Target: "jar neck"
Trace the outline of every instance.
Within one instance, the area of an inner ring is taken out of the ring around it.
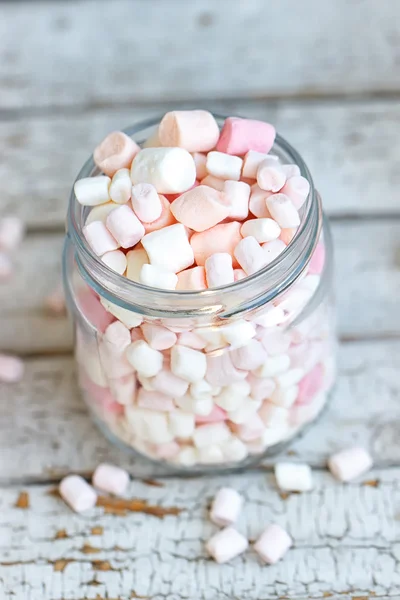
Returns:
[[[294,238],[285,250],[272,262],[256,273],[235,283],[210,290],[194,291],[172,291],[151,288],[121,276],[111,270],[96,256],[88,245],[82,232],[89,209],[77,203],[73,188],[70,195],[67,222],[67,242],[72,244],[76,262],[83,278],[99,294],[115,304],[139,314],[155,318],[194,318],[205,323],[246,313],[270,302],[290,288],[305,270],[318,242],[322,224],[322,210],[320,198],[314,187],[311,175],[306,165],[298,153],[278,134],[272,152],[278,155],[284,162],[298,165],[302,176],[309,180],[310,188],[308,199],[300,210],[301,223]],[[137,124],[125,130],[125,133],[140,143],[146,139],[155,131],[160,119],[152,119]],[[78,174],[77,179],[96,175],[100,173],[91,156]],[[215,115],[218,122],[222,124],[226,117]]]

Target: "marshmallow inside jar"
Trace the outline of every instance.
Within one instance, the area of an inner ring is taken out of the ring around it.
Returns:
[[[101,148],[83,166],[71,191],[63,260],[65,294],[75,331],[78,382],[86,405],[106,437],[129,452],[163,465],[166,472],[196,473],[243,468],[277,452],[318,416],[326,403],[335,380],[335,336],[332,294],[332,245],[329,227],[309,170],[299,154],[278,134],[272,124],[239,117],[218,117],[207,111],[171,111],[162,118],[139,123],[98,143]]]

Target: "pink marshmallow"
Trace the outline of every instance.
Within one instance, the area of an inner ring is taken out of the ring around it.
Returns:
[[[154,455],[158,458],[167,460],[174,458],[178,454],[181,449],[179,444],[174,441],[170,442],[166,442],[161,444],[153,445],[152,448]]]
[[[229,218],[233,220],[243,220],[247,218],[249,210],[249,201],[251,189],[249,185],[242,181],[231,181],[229,180],[224,182],[223,190],[230,207]]]
[[[296,208],[288,196],[282,193],[277,194],[273,194],[266,199],[266,205],[273,219],[278,223],[281,228],[294,228],[300,226],[300,218]]]
[[[165,350],[172,347],[177,341],[177,337],[175,333],[164,327],[160,325],[156,325],[151,323],[143,323],[141,326],[144,338],[153,349],[158,350]]]
[[[97,495],[93,488],[81,477],[77,475],[69,475],[60,481],[59,490],[60,494],[64,501],[77,513],[83,512],[94,507],[97,501]]]
[[[251,373],[250,372],[247,380],[251,387],[251,395],[253,399],[259,401],[263,401],[270,398],[276,387],[275,381],[271,378],[260,378]]]
[[[237,245],[242,239],[240,232],[241,223],[234,221],[235,222],[221,224],[217,225],[211,229],[200,233],[196,233],[191,237],[190,241],[194,254],[197,265],[204,266],[206,259],[214,253],[223,252],[229,253],[232,256],[234,268],[238,266],[237,262],[234,258],[234,251]]]
[[[231,255],[227,253],[216,253],[207,258],[205,265],[205,270],[207,283],[209,288],[217,287],[230,284],[234,282],[234,276]]]
[[[96,255],[101,256],[108,252],[118,249],[119,245],[102,221],[94,221],[84,227],[83,228],[83,235],[91,248]]]
[[[227,527],[217,533],[207,541],[206,547],[207,551],[217,563],[222,564],[228,562],[246,550],[248,546],[248,540],[232,527]]]
[[[106,224],[107,228],[122,247],[126,249],[134,246],[142,239],[145,234],[145,230],[142,224],[129,206],[125,205],[122,205],[109,214],[106,220]]]
[[[205,272],[205,268],[202,266],[198,266],[182,271],[177,274],[178,278],[178,282],[175,290],[199,290],[206,289],[207,285]]]
[[[323,270],[325,262],[325,247],[323,243],[319,242],[312,256],[309,264],[308,273],[311,274],[315,274],[320,275]]]
[[[267,355],[261,343],[255,339],[251,339],[245,346],[235,349],[230,352],[230,356],[233,364],[237,369],[248,371],[255,369],[262,365],[267,360]]]
[[[238,436],[242,441],[246,442],[250,442],[259,438],[263,433],[265,429],[265,425],[257,413],[253,411],[249,416],[247,420],[243,423],[235,425],[235,431]]]
[[[207,356],[207,367],[206,380],[213,386],[222,386],[229,385],[234,382],[242,380],[246,378],[248,372],[237,370],[233,364],[229,353],[225,353],[217,356]]]
[[[162,211],[162,204],[158,193],[153,185],[146,183],[140,183],[132,186],[131,197],[131,202],[133,210],[140,221],[148,223],[151,223],[160,218]]]
[[[257,183],[260,188],[264,190],[273,192],[277,192],[282,189],[286,181],[286,175],[280,167],[279,163],[275,165],[271,165],[271,162],[267,159],[260,164],[257,173]]]
[[[24,373],[24,365],[23,361],[19,358],[11,355],[0,354],[0,382],[9,383],[16,383],[22,380]]]
[[[160,194],[159,197],[162,207],[162,211],[160,217],[153,221],[148,223],[144,221],[143,225],[145,229],[146,234],[167,227],[176,223],[175,219],[171,212],[170,203],[165,196]]]
[[[310,189],[310,185],[307,179],[301,176],[294,176],[287,180],[287,181],[280,191],[288,197],[289,197],[296,209],[299,210],[306,200],[308,196]]]
[[[210,112],[203,110],[187,110],[185,111],[173,111],[166,113],[159,124],[158,135],[162,146],[173,147],[177,146],[185,149],[191,152],[208,152],[214,148],[219,138],[219,127],[214,117]]]
[[[236,247],[234,253],[236,259],[241,267],[246,273],[248,275],[255,273],[266,265],[267,261],[265,253],[260,245],[254,237],[249,236],[242,239]]]
[[[242,156],[246,154],[249,150],[253,150],[264,153],[268,153],[271,149],[274,143],[276,134],[275,128],[270,124],[260,121],[233,117],[229,117],[225,121],[216,147],[218,151]]]
[[[178,344],[182,345],[198,350],[203,350],[208,343],[199,336],[192,332],[183,332],[178,334]]]
[[[267,527],[258,539],[254,546],[254,549],[264,562],[270,564],[275,564],[283,557],[292,544],[292,540],[286,531],[278,525],[272,524]]]
[[[171,397],[166,395],[159,392],[152,391],[148,391],[143,388],[141,388],[138,393],[137,400],[137,406],[141,408],[148,409],[154,411],[168,412],[173,411],[176,409],[175,405]]]
[[[86,288],[79,291],[77,295],[77,303],[80,310],[92,326],[101,333],[104,333],[109,324],[115,321],[115,317],[104,308],[95,292],[87,285]]]
[[[363,447],[353,447],[339,452],[330,457],[328,461],[328,466],[333,475],[340,481],[347,482],[352,480],[368,471],[372,467],[373,463],[371,456]]]
[[[184,396],[188,390],[189,385],[186,381],[175,375],[169,370],[162,370],[151,380],[151,384],[154,390],[162,393],[173,398],[179,398]]]
[[[130,167],[133,159],[140,150],[140,147],[128,136],[124,132],[116,131],[109,134],[95,149],[93,155],[94,162],[102,172],[111,177],[120,169]]]
[[[120,496],[125,493],[129,483],[129,474],[123,469],[116,466],[105,463],[102,463],[95,468],[92,479],[92,483],[94,487],[108,493]]]
[[[270,218],[271,215],[267,207],[266,200],[268,197],[272,195],[272,192],[266,191],[261,189],[257,184],[251,185],[251,190],[249,202],[249,209],[252,214],[256,217],[261,218]]]
[[[305,405],[310,403],[319,392],[322,388],[324,380],[324,370],[321,364],[317,364],[298,384],[299,390],[295,405]]]
[[[295,228],[283,228],[285,229],[281,229],[281,233],[280,234],[279,239],[284,242],[285,245],[289,245],[289,244],[293,239],[296,233],[297,229]]]
[[[25,232],[25,225],[19,217],[15,216],[8,216],[0,219],[0,249],[10,252],[17,249],[22,242]]]
[[[201,232],[206,230],[221,222],[229,215],[230,207],[223,194],[207,186],[201,185],[186,192],[173,201],[171,205],[171,212],[178,221],[197,232]]]
[[[206,154],[198,152],[193,152],[192,155],[195,164],[196,170],[196,179],[199,181],[207,177],[207,173],[206,164],[207,157]]]
[[[243,499],[237,491],[231,488],[221,488],[216,495],[213,501],[210,512],[210,520],[218,526],[225,527],[233,524],[237,520],[243,504]]]
[[[201,180],[201,184],[222,192],[224,190],[225,182],[223,179],[216,177],[212,175],[208,175]]]
[[[201,424],[221,422],[227,420],[228,417],[226,411],[214,404],[212,411],[206,416],[202,415],[196,415],[195,420],[196,424]]]

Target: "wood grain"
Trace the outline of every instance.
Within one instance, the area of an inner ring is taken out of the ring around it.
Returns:
[[[377,93],[399,91],[400,83],[397,24],[400,18],[400,6],[391,0],[382,0],[377,11],[375,0],[337,1],[325,5],[317,0],[284,0],[266,5],[263,0],[218,0],[198,0],[194,2],[147,0],[115,0],[111,3],[65,0],[61,2],[25,2],[22,11],[17,3],[4,3],[0,25],[0,108],[14,110],[20,107],[62,107],[82,104],[91,106],[124,102],[143,102],[164,100],[237,97],[318,96],[329,94]]]
[[[400,181],[398,162],[400,143],[398,133],[400,126],[400,105],[391,101],[323,102],[284,102],[276,103],[243,101],[232,102],[207,102],[202,105],[223,114],[235,114],[268,120],[276,124],[277,128],[300,152],[308,163],[318,188],[321,192],[326,212],[334,216],[400,215],[398,192]],[[29,226],[40,230],[64,227],[67,202],[71,186],[79,170],[95,146],[109,131],[127,126],[150,116],[158,116],[167,110],[167,106],[142,108],[133,103],[129,107],[100,109],[12,119],[0,122],[0,175],[6,182],[0,198],[0,215],[11,213],[19,214]]]

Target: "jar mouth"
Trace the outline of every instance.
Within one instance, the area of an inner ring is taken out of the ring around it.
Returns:
[[[90,208],[79,204],[75,197],[73,185],[70,193],[67,220],[67,237],[71,242],[75,251],[75,259],[83,277],[92,288],[102,296],[120,306],[141,314],[164,318],[169,315],[190,316],[218,315],[219,318],[227,318],[242,312],[254,309],[272,300],[285,291],[298,279],[310,260],[319,238],[322,220],[322,211],[321,202],[308,167],[297,151],[281,136],[277,134],[271,153],[275,154],[286,163],[296,164],[299,168],[301,175],[307,179],[310,185],[308,198],[299,211],[300,224],[294,238],[281,254],[270,263],[256,273],[234,283],[210,289],[197,291],[183,290],[167,290],[150,287],[128,279],[111,270],[92,250],[86,241],[82,231]],[[158,125],[162,117],[153,117],[122,130],[140,144],[147,139]],[[94,162],[93,153],[83,166],[75,180],[101,174]],[[220,127],[227,117],[213,113]]]

